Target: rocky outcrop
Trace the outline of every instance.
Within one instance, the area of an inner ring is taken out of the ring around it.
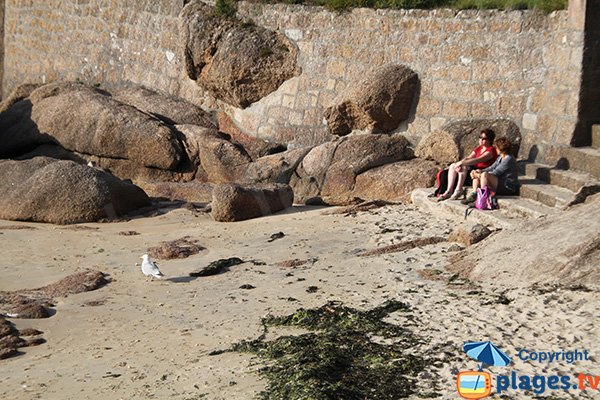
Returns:
[[[114,99],[126,104],[130,105],[153,116],[170,125],[185,124],[197,125],[202,127],[216,129],[217,127],[210,114],[199,107],[183,99],[165,95],[143,87],[136,86],[116,90],[112,95]]]
[[[23,99],[12,104],[4,111],[0,115],[0,152],[0,158],[12,158],[29,151],[44,143],[53,143],[53,139],[47,135],[40,134],[38,128],[31,118],[32,105],[30,99]]]
[[[471,153],[471,151],[479,145],[478,138],[479,134],[482,129],[492,129],[498,137],[506,136],[513,144],[512,154],[518,154],[521,142],[521,135],[518,126],[512,121],[508,119],[470,119],[468,120],[461,120],[449,123],[422,138],[415,150],[416,157],[431,159],[443,164],[451,163],[461,159]]]
[[[40,133],[50,136],[68,150],[105,157],[127,159],[144,166],[166,169],[175,168],[182,159],[183,149],[177,138],[176,132],[159,120],[130,106],[114,100],[105,92],[81,84],[64,82],[45,85],[33,91],[29,97],[32,105],[31,118]]]
[[[220,132],[215,129],[209,129],[191,125],[179,125],[176,127],[184,136],[188,154],[193,163],[199,163],[205,176],[205,180],[215,183],[234,182],[242,175],[245,168],[252,160],[243,147],[243,146],[231,141],[227,135]]]
[[[209,203],[212,199],[212,192],[215,185],[211,183],[194,181],[186,182],[156,182],[141,181],[137,184],[151,197],[166,198],[172,201],[183,201],[199,203]]]
[[[185,57],[185,65],[188,76],[204,88],[212,93],[214,97],[236,107],[245,108],[275,90],[286,80],[301,73],[296,63],[297,50],[293,43],[283,35],[249,23],[242,23],[234,19],[217,16],[214,7],[197,0],[192,0],[183,9],[180,15],[180,37]]]
[[[310,148],[301,148],[286,151],[282,153],[262,157],[253,162],[249,163],[246,167],[240,180],[247,183],[258,183],[262,182],[275,183],[289,183],[292,175],[294,171],[302,160],[310,150]]]
[[[44,157],[37,157],[30,160],[17,161],[9,160],[0,161],[0,219],[66,224],[96,221],[106,218],[114,218],[150,204],[148,196],[138,187],[122,181],[103,171],[70,161],[57,160]]]
[[[432,187],[435,180],[435,174],[440,167],[434,162],[420,159],[409,160],[396,162],[371,169],[357,176],[354,188],[347,197],[352,198],[357,198],[365,200],[382,200],[392,202],[402,201],[406,202],[410,202],[410,194],[415,188]],[[327,203],[332,203],[332,200],[325,199]]]
[[[351,85],[335,99],[334,104],[326,110],[325,115],[330,133],[341,136],[348,134],[354,130],[368,130],[374,133],[383,132],[389,132],[398,127],[399,123],[407,118],[418,86],[418,75],[406,66],[389,64],[375,69],[364,79],[356,85]]]
[[[297,167],[295,172],[290,179],[290,184],[294,190],[295,202],[300,203],[304,203],[320,196],[327,171],[331,163],[336,150],[342,140],[327,142],[311,149]]]
[[[43,85],[36,83],[26,83],[18,86],[9,94],[9,96],[0,103],[0,113],[2,113],[10,108],[14,104],[20,101],[25,99],[36,89]]]
[[[457,242],[466,246],[470,246],[481,241],[487,237],[492,233],[490,229],[483,225],[479,224],[474,224],[476,225],[464,227],[459,227],[452,231],[449,236],[448,239],[449,242]]]
[[[259,184],[251,185],[229,184],[222,184],[216,186],[213,191],[212,200],[212,216],[216,221],[227,222],[240,221],[267,215],[277,212],[291,206],[293,201],[293,193],[291,187],[283,184]]]
[[[30,151],[12,158],[18,160],[22,160],[31,159],[37,157],[48,157],[56,159],[66,160],[70,160],[75,162],[79,164],[87,164],[88,161],[87,156],[83,156],[67,150],[61,146],[57,144],[42,144]]]
[[[193,180],[196,174],[198,167],[187,160],[181,163],[173,170],[146,167],[130,160],[124,159],[101,157],[69,151],[63,148],[59,145],[51,144],[44,144],[37,147],[31,151],[14,158],[20,160],[30,159],[36,157],[49,157],[57,159],[68,160],[74,161],[80,164],[90,164],[94,167],[109,173],[120,179],[129,179],[139,186],[143,182],[185,182]]]
[[[338,205],[352,203],[357,195],[355,189],[358,177],[365,172],[384,165],[413,158],[412,151],[406,138],[400,135],[354,135],[323,144],[312,148],[299,164],[295,172],[290,179],[290,184],[294,190],[296,202],[303,203],[319,197],[328,203]],[[388,199],[379,197],[374,193],[370,194],[360,189],[360,194],[363,200]],[[368,178],[363,178],[364,187]],[[414,184],[419,184],[422,180],[416,180]],[[405,195],[403,190],[399,197]],[[412,166],[419,165],[415,162]],[[427,179],[431,178],[428,173]],[[394,196],[394,200],[399,196]]]
[[[398,135],[393,136],[383,135],[357,135],[342,141],[337,147],[327,170],[321,191],[321,196],[331,198],[346,196],[353,191],[356,181],[356,177],[366,171],[379,166],[397,161],[406,160],[414,156],[405,137]]]
[[[249,135],[241,131],[230,117],[224,112],[218,112],[217,114],[219,129],[222,132],[230,136],[233,141],[241,144],[254,161],[258,159],[258,158],[282,152],[287,150],[287,146],[281,143],[271,142]]]

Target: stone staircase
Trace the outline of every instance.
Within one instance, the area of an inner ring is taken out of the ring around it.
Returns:
[[[584,201],[587,196],[595,193],[600,192],[600,125],[594,125],[592,132],[592,146],[578,148],[562,145],[542,143],[537,148],[533,155],[534,161],[520,162],[520,169],[521,197],[532,199],[548,206],[563,209],[571,205]]]
[[[587,196],[600,192],[600,125],[595,125],[592,130],[592,146],[575,148],[570,146],[545,143],[538,144],[530,156],[530,160],[519,162],[520,173],[519,180],[521,185],[520,196],[499,198],[499,210],[487,211],[473,210],[467,218],[473,221],[499,227],[508,227],[526,219],[537,218],[557,213],[567,207],[584,201]],[[433,199],[426,197],[434,190],[430,189],[416,189],[411,196],[413,203],[424,209],[433,213],[450,213],[464,216],[466,206],[457,201],[446,201],[438,203]]]

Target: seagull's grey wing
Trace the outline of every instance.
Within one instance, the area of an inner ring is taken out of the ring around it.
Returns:
[[[156,277],[162,277],[163,275],[162,273],[155,262],[151,261],[150,262],[152,269],[152,275]]]

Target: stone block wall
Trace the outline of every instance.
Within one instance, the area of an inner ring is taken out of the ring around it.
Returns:
[[[4,96],[19,83],[60,79],[76,79],[108,87],[121,82],[134,82],[188,99],[201,106],[226,112],[247,134],[289,144],[293,147],[318,144],[331,139],[323,119],[324,111],[344,88],[358,81],[370,69],[385,63],[403,63],[418,73],[420,80],[418,98],[410,119],[397,129],[416,142],[424,134],[453,119],[503,117],[512,119],[522,130],[525,140],[523,151],[542,140],[569,144],[577,122],[584,38],[583,23],[565,10],[546,15],[531,11],[376,10],[360,9],[342,13],[330,12],[317,7],[239,3],[238,16],[285,34],[298,45],[301,75],[287,81],[276,91],[244,110],[234,108],[213,98],[185,76],[178,40],[178,15],[184,1],[150,0],[51,0],[41,2],[26,0],[6,0],[4,45],[5,51],[3,90]]]
[[[299,61],[304,73],[288,83],[279,91],[246,110],[236,110],[237,121],[248,121],[259,136],[292,138],[300,143],[311,143],[327,139],[327,132],[322,120],[324,108],[332,104],[340,91],[358,81],[371,67],[387,63],[405,64],[417,72],[420,79],[420,91],[416,108],[408,122],[397,130],[415,139],[453,119],[500,117],[510,118],[519,125],[526,139],[524,149],[541,140],[568,144],[576,124],[582,59],[583,27],[571,22],[567,10],[546,15],[530,11],[455,11],[447,9],[437,10],[374,10],[360,9],[340,14],[314,8],[280,5],[270,6],[244,3],[239,14],[272,29],[279,29],[296,42],[300,50]]]
[[[46,0],[42,1],[26,0],[5,0],[5,23],[4,48],[5,52],[3,96],[7,95],[16,85],[27,82],[48,82],[59,79],[78,80],[91,84],[109,88],[123,82],[132,82],[191,99],[195,102],[203,104],[206,98],[204,91],[186,77],[178,48],[178,16],[184,4],[183,0]],[[205,106],[212,107],[216,106],[209,101]]]

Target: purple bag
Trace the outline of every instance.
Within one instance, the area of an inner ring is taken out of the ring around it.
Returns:
[[[479,188],[477,190],[477,194],[475,204],[475,208],[482,210],[492,210],[498,208],[497,201],[495,197],[489,187],[485,186],[483,189]]]

